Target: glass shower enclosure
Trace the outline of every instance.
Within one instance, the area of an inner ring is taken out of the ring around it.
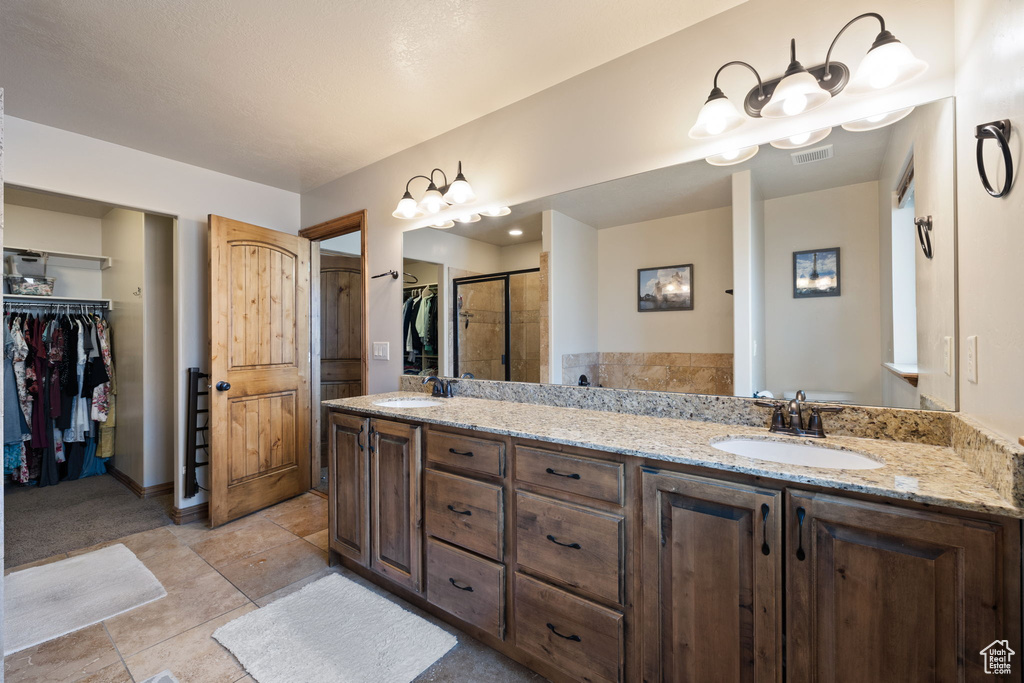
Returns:
[[[453,327],[454,373],[457,377],[469,372],[477,379],[536,383],[540,381],[540,282],[539,269],[531,269],[453,279]]]

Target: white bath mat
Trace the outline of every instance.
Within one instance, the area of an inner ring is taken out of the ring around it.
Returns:
[[[4,578],[4,654],[8,655],[83,628],[166,596],[166,591],[157,579],[124,544],[119,544],[49,564],[12,573]]]
[[[308,585],[295,593],[240,617],[216,630],[212,635],[233,654],[259,683],[286,683],[323,681],[354,683],[408,683],[451,649],[457,642],[456,637],[337,573]]]
[[[180,683],[170,670],[164,670],[164,671],[142,681],[142,683]]]

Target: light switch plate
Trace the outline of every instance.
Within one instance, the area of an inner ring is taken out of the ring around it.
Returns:
[[[949,336],[944,337],[943,358],[945,373],[947,376],[951,376],[953,372],[953,337]]]
[[[966,360],[967,364],[967,381],[973,383],[978,383],[978,340],[976,335],[967,336]]]
[[[373,359],[378,360],[389,360],[389,342],[373,342]]]

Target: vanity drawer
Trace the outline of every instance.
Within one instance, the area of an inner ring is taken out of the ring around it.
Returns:
[[[505,445],[503,442],[471,437],[431,430],[427,439],[427,461],[462,469],[497,476],[503,476],[504,466]]]
[[[425,532],[430,535],[497,560],[502,559],[504,543],[503,492],[502,487],[446,473],[429,470],[425,474]]]
[[[431,603],[462,620],[475,626],[500,639],[504,638],[505,608],[505,566],[481,558],[433,539],[427,539],[427,600]]]
[[[563,590],[516,572],[515,579],[515,595],[516,643],[519,648],[561,669],[577,680],[614,683],[622,680],[624,643],[622,614],[573,595]]]
[[[517,560],[520,565],[552,579],[613,602],[622,603],[624,579],[623,545],[624,541],[624,518],[619,515],[607,513],[522,492],[516,492],[516,544]]]
[[[624,466],[619,463],[551,452],[528,447],[517,446],[515,454],[515,475],[517,480],[555,490],[573,493],[594,499],[623,505],[623,490]]]

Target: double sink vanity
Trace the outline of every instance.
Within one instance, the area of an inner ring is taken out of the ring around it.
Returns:
[[[768,410],[762,426],[596,410],[474,397],[435,398],[408,392],[326,401],[329,410],[330,552],[341,563],[554,681],[892,681],[1009,680],[983,674],[981,650],[996,639],[1020,644],[1020,512],[948,446],[920,436],[928,427],[895,428],[893,414],[913,421],[922,411],[892,411],[872,421],[892,435],[864,439],[842,433],[816,440],[770,434]],[[749,400],[722,398],[750,410]]]

